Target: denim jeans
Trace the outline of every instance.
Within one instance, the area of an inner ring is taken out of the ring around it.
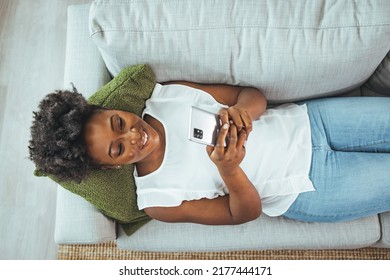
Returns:
[[[315,100],[306,102],[311,125],[312,149],[312,162],[310,176],[316,191],[301,193],[293,204],[284,215],[288,218],[312,222],[333,222],[350,220],[365,217],[379,213],[390,211],[390,98],[366,97],[333,98]]]

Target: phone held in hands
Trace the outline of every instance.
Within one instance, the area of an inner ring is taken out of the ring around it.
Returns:
[[[190,108],[189,129],[189,140],[202,144],[206,145],[215,146],[218,135],[221,128],[221,124],[220,119],[218,115],[199,108],[193,106]]]

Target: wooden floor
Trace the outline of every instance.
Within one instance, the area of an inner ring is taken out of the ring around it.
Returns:
[[[54,233],[56,198],[56,187],[50,180],[33,177],[34,166],[28,159],[28,152],[29,130],[32,119],[32,114],[41,98],[47,93],[55,89],[62,88],[64,70],[67,12],[67,6],[73,4],[91,3],[91,0],[0,0],[0,178],[0,259],[57,259],[57,246],[54,242]]]

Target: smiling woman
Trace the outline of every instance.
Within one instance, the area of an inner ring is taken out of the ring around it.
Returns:
[[[181,155],[186,151],[197,151],[211,168],[213,176],[208,173],[200,175],[197,188],[204,184],[201,196],[196,201],[161,210],[158,204],[140,206],[150,217],[171,222],[188,221],[207,224],[233,224],[242,223],[256,218],[261,212],[261,202],[256,189],[239,166],[245,155],[244,143],[252,129],[252,120],[258,118],[265,111],[266,100],[258,89],[223,85],[203,85],[186,82],[176,82],[165,86],[156,85],[151,98],[146,103],[146,107],[141,118],[130,112],[105,109],[89,105],[77,91],[71,92],[61,91],[50,94],[41,102],[32,127],[32,138],[30,142],[30,157],[36,164],[39,171],[50,174],[65,180],[81,180],[89,168],[115,168],[123,165],[136,164],[136,178],[143,178],[156,173],[166,174],[164,168],[171,166],[172,152],[174,152],[176,164],[191,163],[192,157]],[[219,111],[221,121],[225,124],[217,140],[215,147],[210,146],[200,152],[198,144],[187,150],[188,141],[185,130],[188,105],[173,103],[164,110],[172,112],[169,122],[151,110],[154,106],[155,98],[169,101],[169,96],[163,96],[165,92],[171,92],[177,93],[185,92],[177,99],[179,103],[198,99],[201,103],[207,100]],[[218,181],[224,180],[230,195],[221,190],[217,190],[218,196],[213,190],[214,184],[209,182],[215,176],[219,177]],[[229,136],[229,146],[226,150],[222,144]],[[171,141],[178,131],[181,135],[175,141]],[[170,149],[166,150],[168,135],[170,142]],[[193,172],[191,166],[185,168],[187,172]],[[181,166],[172,168],[177,172]],[[175,112],[174,107],[182,111]],[[206,211],[213,208],[217,211]],[[69,126],[75,124],[75,128]]]
[[[106,166],[107,167],[126,164],[137,163],[138,165],[148,167],[148,163],[152,163],[153,167],[162,162],[165,145],[165,134],[163,126],[151,116],[146,116],[144,120],[134,114],[125,111],[109,110],[100,110],[91,117],[85,126],[83,135],[87,146],[87,151],[93,160]]]
[[[381,132],[389,130],[390,98],[365,98],[323,99],[308,101],[304,104],[285,104],[266,110],[267,101],[259,89],[218,84],[199,84],[188,82],[171,82],[155,85],[140,117],[132,113],[118,110],[111,110],[89,105],[77,91],[50,94],[42,102],[34,120],[30,149],[31,157],[44,172],[70,173],[67,179],[80,179],[89,168],[114,168],[135,163],[134,179],[136,186],[138,210],[144,210],[149,217],[166,222],[190,222],[211,225],[226,225],[241,224],[256,219],[263,212],[269,216],[284,216],[292,219],[315,222],[333,222],[357,219],[388,211],[390,206],[390,195],[386,173],[390,158],[389,135]],[[215,145],[206,147],[188,140],[189,111],[192,105],[219,115],[222,126],[218,133]],[[342,175],[336,173],[334,163]],[[357,174],[363,174],[364,178],[358,178]],[[373,107],[377,114],[372,114]]]

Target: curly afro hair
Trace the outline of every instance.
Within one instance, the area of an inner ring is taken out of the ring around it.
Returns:
[[[73,91],[58,91],[48,94],[40,103],[37,112],[33,112],[34,118],[31,130],[31,139],[29,143],[29,147],[30,159],[35,162],[37,171],[53,176],[58,180],[66,182],[70,181],[81,182],[86,175],[87,171],[97,166],[87,155],[86,146],[83,137],[83,128],[88,119],[98,110],[98,107],[88,104],[84,97],[73,87]]]

